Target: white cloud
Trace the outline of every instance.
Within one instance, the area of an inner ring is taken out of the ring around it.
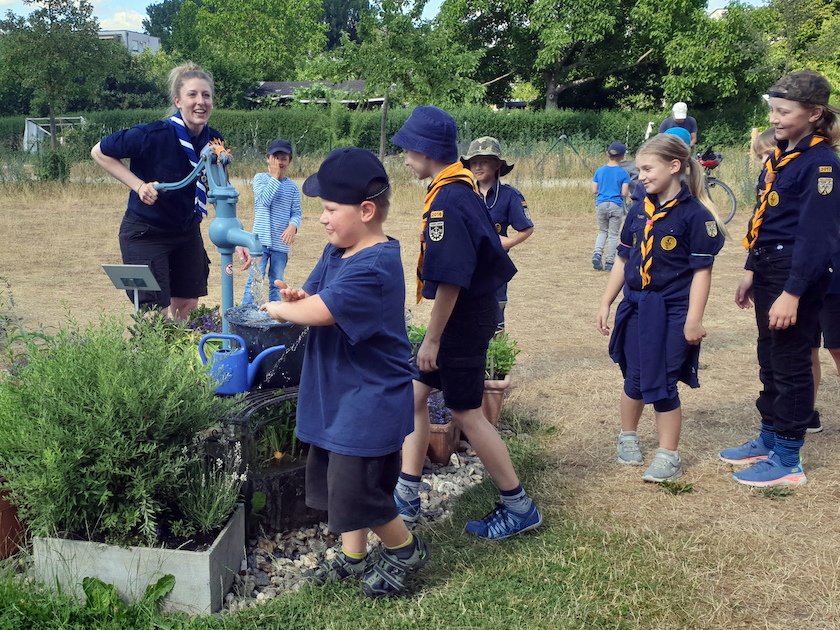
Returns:
[[[145,16],[133,10],[116,11],[111,17],[100,20],[100,28],[106,30],[129,30],[142,32],[142,21]]]

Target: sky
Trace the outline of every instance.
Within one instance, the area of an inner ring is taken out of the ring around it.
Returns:
[[[91,0],[94,8],[94,14],[100,22],[100,28],[107,30],[129,30],[142,32],[142,21],[146,16],[146,7],[157,2],[146,0]],[[5,16],[6,11],[11,11],[17,15],[25,16],[32,12],[35,7],[31,5],[27,6],[19,0],[0,0],[0,13]],[[443,0],[429,0],[424,11],[423,17],[430,19],[436,15]],[[709,11],[726,6],[729,0],[710,0],[708,4]],[[747,0],[747,3],[756,6],[763,4],[762,0]]]

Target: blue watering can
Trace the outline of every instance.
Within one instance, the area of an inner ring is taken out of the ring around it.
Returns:
[[[213,352],[210,362],[211,366],[210,374],[220,384],[215,388],[216,394],[231,395],[248,392],[252,385],[260,362],[270,353],[285,350],[285,346],[281,345],[270,347],[263,351],[249,364],[246,346],[243,338],[239,335],[210,333],[201,338],[199,345],[199,353],[202,361],[206,366],[208,362],[204,352],[205,341],[212,338],[238,341],[239,349],[224,348]]]

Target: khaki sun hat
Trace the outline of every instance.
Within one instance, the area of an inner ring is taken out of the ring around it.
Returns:
[[[791,73],[784,76],[769,90],[769,96],[810,104],[823,106],[829,111],[835,114],[840,114],[840,108],[828,105],[831,89],[828,81],[819,73],[809,70],[804,70]]]
[[[479,156],[490,156],[498,158],[501,162],[499,175],[504,176],[511,172],[514,166],[514,163],[509,163],[503,159],[500,144],[498,140],[492,137],[481,137],[471,142],[468,152],[460,158],[465,168],[469,168],[469,161],[473,158]]]

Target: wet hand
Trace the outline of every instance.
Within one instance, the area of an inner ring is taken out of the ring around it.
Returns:
[[[260,310],[268,313],[271,318],[281,323],[287,323],[288,320],[284,319],[280,314],[282,307],[282,302],[268,302],[260,306]]]
[[[237,246],[236,251],[238,255],[240,260],[243,261],[243,265],[241,268],[242,271],[246,271],[251,267],[252,260],[249,249],[245,247],[241,246]]]
[[[158,197],[158,191],[153,187],[160,182],[155,181],[153,182],[146,182],[140,185],[136,191],[137,194],[141,202],[147,205],[153,205],[156,201]]]

